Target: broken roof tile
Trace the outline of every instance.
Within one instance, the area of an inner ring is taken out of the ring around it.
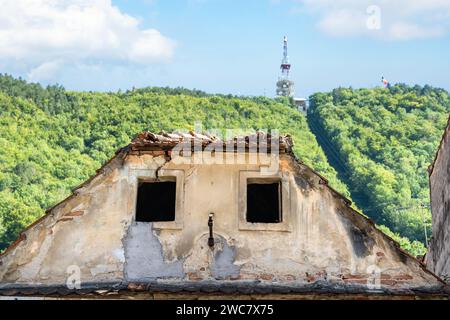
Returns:
[[[180,143],[194,143],[201,144],[203,149],[210,145],[216,147],[227,147],[234,146],[234,148],[241,147],[245,147],[246,150],[252,147],[258,148],[260,151],[265,150],[270,151],[272,146],[277,146],[280,152],[290,152],[293,145],[290,135],[282,136],[268,134],[261,131],[249,135],[237,136],[227,140],[222,140],[208,133],[198,133],[191,131],[188,133],[177,132],[167,133],[163,131],[158,134],[146,131],[137,135],[132,141],[130,145],[132,150],[137,151],[147,150],[148,148],[165,150],[173,148]],[[278,139],[274,141],[273,139]]]

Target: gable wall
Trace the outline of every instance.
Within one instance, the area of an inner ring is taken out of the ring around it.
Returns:
[[[380,270],[382,286],[407,287],[433,286],[439,284],[435,278],[420,267],[417,261],[398,251],[392,242],[375,230],[370,223],[347,207],[342,199],[320,182],[321,178],[288,155],[281,155],[279,174],[283,182],[283,192],[289,192],[289,202],[283,211],[286,223],[279,228],[260,226],[254,230],[242,221],[242,175],[246,173],[258,174],[260,165],[182,165],[166,161],[163,155],[128,156],[122,165],[122,159],[115,158],[99,176],[77,191],[76,195],[54,208],[50,215],[25,233],[26,238],[0,259],[0,283],[32,283],[65,284],[73,266],[79,266],[83,282],[96,282],[120,280],[141,281],[156,279],[199,280],[252,280],[306,283],[318,280],[341,283],[352,282],[366,284],[371,271]],[[134,217],[138,178],[155,178],[157,171],[159,176],[178,174],[177,178],[183,180],[183,196],[177,200],[177,223],[136,223]],[[214,212],[214,227],[215,245],[213,251],[207,246],[209,212]]]

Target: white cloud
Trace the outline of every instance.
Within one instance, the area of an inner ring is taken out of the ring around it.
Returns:
[[[19,66],[26,69],[29,77],[38,80],[58,71],[64,65],[74,65],[80,63],[100,64],[115,63],[149,64],[169,61],[173,54],[175,45],[174,41],[162,35],[158,30],[141,28],[139,20],[122,12],[116,7],[112,5],[111,0],[0,0],[0,62]]]
[[[54,60],[56,61],[51,61],[42,63],[38,67],[34,68],[28,72],[27,76],[29,80],[34,82],[37,81],[45,81],[52,80],[61,68],[63,65],[63,61],[61,60]]]
[[[411,24],[404,22],[399,22],[391,25],[389,31],[390,36],[394,39],[400,39],[405,40],[417,38],[422,38],[437,37],[445,35],[445,29],[439,26],[427,27],[420,26],[415,24]]]
[[[450,32],[450,0],[331,0],[296,0],[303,10],[318,17],[318,28],[328,35],[344,37],[364,35],[393,40],[407,40],[417,38],[427,38],[443,36]],[[370,28],[377,19],[380,23],[378,28]]]
[[[318,24],[319,29],[328,34],[335,36],[340,36],[344,35],[348,36],[353,35],[358,35],[364,32],[365,26],[365,22],[366,18],[363,12],[354,12],[350,10],[341,9],[337,9],[329,12],[322,17]]]

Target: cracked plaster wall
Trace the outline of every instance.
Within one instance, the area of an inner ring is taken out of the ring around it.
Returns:
[[[80,266],[81,281],[91,282],[114,281],[137,281],[155,279],[200,280],[251,280],[306,283],[318,280],[365,283],[371,265],[381,269],[382,286],[431,286],[439,284],[436,278],[423,270],[417,261],[401,253],[390,240],[376,231],[370,223],[347,207],[342,199],[331,192],[309,168],[298,163],[289,155],[281,155],[279,168],[287,177],[290,198],[288,230],[243,230],[239,228],[239,174],[243,171],[259,171],[259,165],[185,165],[167,161],[164,155],[156,154],[130,155],[124,159],[116,158],[104,168],[103,173],[76,191],[74,196],[53,208],[48,216],[24,233],[27,238],[0,258],[0,283],[35,283],[66,284],[68,266]],[[154,178],[158,170],[176,170],[183,173],[183,194],[178,200],[177,208],[183,208],[178,224],[134,223],[137,182],[139,177]],[[207,246],[208,230],[207,220],[210,212],[214,212],[214,232],[216,244],[213,251]]]

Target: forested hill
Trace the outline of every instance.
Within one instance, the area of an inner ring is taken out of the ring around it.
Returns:
[[[425,240],[424,219],[429,237],[431,230],[431,216],[429,208],[429,192],[427,168],[432,162],[450,110],[450,96],[447,91],[430,87],[408,86],[399,84],[388,88],[362,89],[340,88],[328,93],[316,93],[310,97],[309,124],[326,152],[329,160],[338,171],[341,179],[351,191],[352,198],[363,212],[380,224],[386,225],[392,230],[411,239]]]
[[[309,130],[305,117],[289,104],[288,100],[275,100],[262,97],[248,98],[224,95],[210,95],[202,92],[183,89],[149,88],[116,93],[90,93],[69,92],[58,86],[51,86],[46,88],[7,76],[0,76],[0,251],[9,245],[23,228],[42,215],[45,209],[65,198],[73,188],[88,178],[100,165],[111,157],[117,149],[127,144],[138,133],[144,130],[150,131],[193,129],[196,122],[201,122],[205,130],[233,128],[240,129],[277,129],[282,133],[290,133],[293,137],[296,155],[329,179],[331,185],[349,197],[346,187],[337,179],[335,170],[329,165],[322,150]]]

